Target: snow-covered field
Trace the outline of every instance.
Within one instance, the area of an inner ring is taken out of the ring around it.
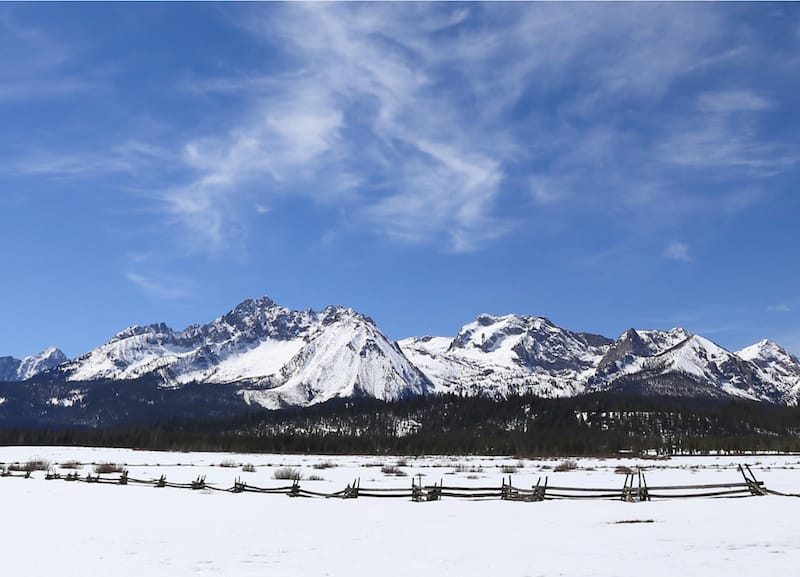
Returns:
[[[772,496],[738,499],[701,499],[628,503],[612,501],[476,502],[454,499],[419,504],[401,499],[292,499],[282,495],[236,494],[217,492],[45,481],[43,472],[35,472],[32,479],[0,478],[0,560],[4,574],[149,576],[162,575],[396,576],[620,576],[627,575],[670,576],[795,575],[800,565],[800,498]],[[237,476],[252,486],[283,486],[287,483],[271,478],[278,467],[294,467],[306,478],[315,474],[324,480],[303,480],[302,487],[331,493],[360,477],[362,486],[409,487],[412,476],[421,475],[424,483],[443,481],[453,485],[500,485],[504,467],[517,468],[512,476],[515,486],[528,487],[547,474],[552,485],[621,487],[625,476],[615,473],[617,466],[644,466],[650,485],[739,482],[736,463],[748,463],[767,487],[786,492],[800,493],[800,456],[690,457],[659,461],[624,459],[577,459],[577,470],[553,472],[560,461],[481,457],[442,457],[406,458],[398,468],[408,476],[400,477],[383,473],[382,466],[397,466],[399,458],[391,457],[167,453],[116,449],[17,447],[0,447],[0,464],[46,459],[60,473],[59,464],[78,460],[80,475],[95,471],[91,463],[111,462],[125,465],[133,478],[156,478],[163,474],[172,482],[188,482],[201,475],[222,488],[230,487]],[[243,464],[253,464],[255,472],[242,472]]]

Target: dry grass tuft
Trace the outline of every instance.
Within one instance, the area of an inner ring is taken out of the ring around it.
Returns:
[[[118,464],[108,462],[106,463],[99,463],[95,465],[94,469],[94,473],[99,474],[120,473],[124,471],[123,466]]]
[[[275,470],[273,474],[273,478],[277,480],[289,480],[298,481],[302,479],[302,475],[299,470],[291,467],[282,467]]]
[[[48,460],[38,458],[32,459],[24,463],[14,463],[8,466],[9,471],[25,472],[42,471],[46,471],[51,467],[51,462]]]
[[[407,476],[407,473],[398,467],[394,466],[385,465],[381,468],[381,472],[386,475],[391,475],[400,477]]]
[[[578,465],[576,461],[572,460],[565,460],[558,464],[554,469],[555,472],[563,472],[572,471],[578,469]]]

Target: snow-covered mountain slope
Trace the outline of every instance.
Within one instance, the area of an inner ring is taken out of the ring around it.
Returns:
[[[594,335],[573,332],[560,328],[543,318],[509,315],[501,317],[482,315],[475,321],[464,326],[455,339],[444,337],[427,337],[404,339],[400,344],[407,357],[436,385],[436,391],[493,396],[504,396],[515,393],[533,393],[547,397],[568,396],[589,392],[616,390],[638,394],[716,398],[731,397],[782,404],[797,404],[800,393],[800,362],[774,343],[762,342],[736,354],[728,351],[709,340],[680,328],[668,330],[628,330],[615,341]]]
[[[12,357],[0,357],[0,381],[12,382],[26,380],[49,369],[51,369],[67,361],[68,360],[65,354],[57,348],[51,347],[35,355],[28,356],[20,360]]]
[[[589,382],[589,390],[604,390],[609,389],[633,391],[649,394],[698,397],[730,396],[759,401],[782,402],[782,395],[771,383],[761,380],[754,366],[704,337],[692,335],[681,329],[663,332],[655,331],[636,331],[631,328],[611,348],[599,365],[596,377]]]
[[[384,400],[395,400],[406,396],[428,394],[433,389],[422,373],[407,360],[396,343],[388,340],[372,322],[349,310],[329,308],[325,311],[320,326],[310,336],[307,344],[278,371],[258,383],[270,388],[244,390],[245,400],[270,408],[285,406],[302,406],[338,397],[372,397]]]
[[[265,296],[261,299],[245,301],[227,314],[206,325],[194,325],[182,331],[174,331],[165,325],[135,326],[119,333],[109,342],[58,368],[61,377],[69,381],[123,380],[144,377],[157,378],[162,386],[177,387],[190,383],[238,384],[244,400],[272,408],[286,405],[305,406],[338,397],[366,395],[385,400],[429,392],[430,383],[404,356],[395,343],[386,338],[370,319],[350,309],[331,306],[322,311],[296,311],[281,307]]]
[[[558,327],[544,317],[508,315],[498,317],[484,314],[471,323],[465,325],[454,339],[439,337],[426,337],[405,339],[399,343],[407,357],[422,370],[435,385],[438,392],[448,392],[502,396],[517,393],[533,393],[545,396],[571,396],[582,392],[584,385],[612,342],[608,339],[595,335],[572,332]]]
[[[634,359],[655,356],[664,352],[689,339],[691,335],[683,329],[677,328],[668,331],[646,330],[638,330],[631,328],[618,338],[606,352],[597,368],[597,375],[611,375],[630,365]]]
[[[26,380],[34,376],[68,361],[68,359],[62,351],[54,347],[49,347],[40,353],[35,355],[28,356],[22,359],[18,371],[19,380]]]
[[[762,381],[772,384],[783,396],[783,402],[792,405],[797,405],[800,398],[800,360],[776,343],[770,340],[763,340],[758,343],[745,348],[736,353],[739,357],[753,365]]]

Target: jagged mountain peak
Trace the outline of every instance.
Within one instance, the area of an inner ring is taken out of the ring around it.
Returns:
[[[39,354],[26,357],[21,361],[20,366],[18,370],[19,380],[26,380],[43,372],[56,367],[68,361],[66,355],[59,349],[55,347],[48,347]]]
[[[620,370],[624,371],[627,364],[636,362],[636,358],[654,357],[660,355],[692,338],[692,334],[682,328],[675,328],[668,330],[643,330],[630,328],[621,335],[609,348],[599,363],[597,371],[598,375],[605,376],[616,373]]]
[[[628,335],[632,330],[638,338],[642,341],[649,350],[651,355],[657,355],[685,341],[694,335],[683,328],[678,327],[667,330],[653,329],[630,329],[624,334]]]
[[[406,339],[400,342],[401,349],[431,380],[439,391],[500,396],[516,393],[534,393],[546,396],[565,396],[577,394],[589,376],[585,372],[592,369],[612,341],[601,336],[574,332],[558,327],[545,317],[511,314],[500,316],[481,314],[474,321],[463,326],[455,338],[431,337]]]
[[[232,325],[251,319],[255,319],[271,311],[271,309],[282,309],[271,298],[266,296],[254,299],[248,299],[242,302],[218,319],[226,322]]]
[[[345,318],[350,318],[373,325],[375,324],[372,318],[369,317],[358,312],[351,308],[344,307],[340,305],[328,305],[322,312],[322,320],[323,324],[328,324],[339,321]]]
[[[153,323],[155,324],[143,325],[133,325],[117,333],[112,340],[119,341],[145,335],[169,334],[174,332],[171,328],[164,323]]]
[[[279,306],[268,297],[244,301],[222,316],[205,325],[194,325],[178,333],[162,324],[130,327],[110,341],[62,367],[62,373],[67,381],[79,381],[154,378],[169,387],[181,387],[193,382],[204,383],[235,384],[245,400],[273,408],[290,404],[308,405],[337,396],[367,395],[387,399],[428,392],[429,382],[404,356],[397,345],[386,337],[370,318],[350,308],[330,306],[320,311],[307,310],[299,311]]]
[[[773,340],[767,339],[762,340],[736,352],[738,356],[746,360],[750,361],[758,359],[773,359],[791,357],[797,361],[797,358]]]
[[[530,315],[514,314],[494,315],[487,313],[480,313],[472,323],[465,325],[465,328],[471,324],[476,324],[480,326],[490,326],[499,323],[516,326],[530,326],[536,324],[552,324],[547,318]]]
[[[23,381],[31,378],[43,372],[56,367],[68,361],[66,355],[59,349],[55,347],[48,347],[38,354],[26,356],[22,360],[11,357],[4,357],[0,358],[0,381]]]
[[[269,296],[265,295],[264,296],[252,299],[247,299],[238,304],[231,312],[236,312],[247,313],[252,311],[261,310],[277,306],[275,302]]]
[[[800,400],[800,360],[774,341],[766,339],[738,351],[736,355],[754,367],[761,380],[772,385],[783,397],[783,402],[792,405],[797,405]]]

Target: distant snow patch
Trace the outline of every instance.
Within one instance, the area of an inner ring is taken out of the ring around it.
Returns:
[[[52,397],[48,400],[48,404],[52,406],[71,407],[83,401],[85,397],[85,392],[78,390],[70,390],[67,397]]]

